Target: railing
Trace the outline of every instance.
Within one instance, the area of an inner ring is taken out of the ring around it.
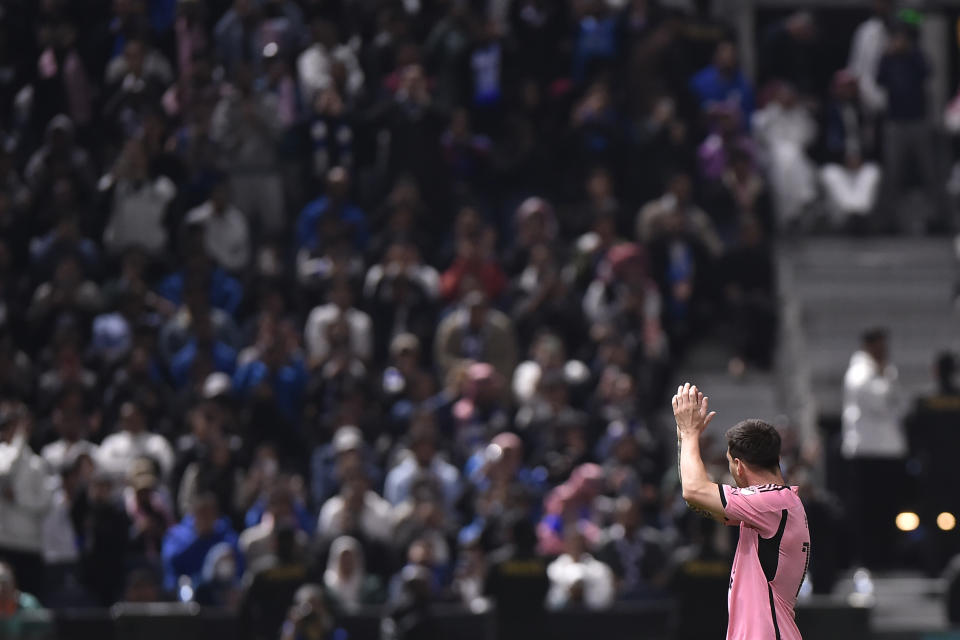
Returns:
[[[235,617],[222,611],[201,608],[191,604],[122,605],[109,609],[87,609],[26,612],[13,621],[0,622],[0,638],[23,640],[232,640],[244,637]],[[643,605],[619,605],[602,612],[575,610],[553,613],[546,615],[540,637],[558,640],[675,640],[677,627],[676,606],[671,601]],[[814,600],[798,608],[797,620],[805,637],[869,638],[869,610],[849,607],[830,600]],[[463,640],[498,640],[495,610],[477,614],[455,604],[433,608],[432,617],[437,638]],[[337,625],[348,640],[379,640],[381,612],[372,610],[339,619]],[[722,637],[723,628],[710,628],[695,637]]]

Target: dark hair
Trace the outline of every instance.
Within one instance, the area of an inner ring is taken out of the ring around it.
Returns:
[[[756,468],[774,471],[779,469],[779,461],[781,445],[781,436],[772,425],[757,419],[750,419],[739,423],[726,432],[729,453],[732,458],[739,459]]]
[[[882,327],[873,327],[865,330],[861,335],[861,342],[866,345],[876,344],[887,339],[888,337],[888,332],[886,328]]]

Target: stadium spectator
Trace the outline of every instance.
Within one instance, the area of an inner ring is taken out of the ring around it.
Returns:
[[[547,607],[553,610],[579,606],[592,610],[603,610],[613,603],[615,593],[614,584],[614,576],[610,568],[587,552],[585,538],[575,527],[565,533],[564,552],[546,568],[551,584],[547,597]]]
[[[0,408],[0,503],[2,507],[4,524],[0,531],[0,558],[20,576],[20,583],[33,594],[43,594],[42,527],[51,504],[51,497],[48,491],[46,466],[42,458],[33,453],[28,444],[33,420],[27,408],[19,403],[7,401]]]
[[[232,529],[227,519],[220,517],[215,496],[211,494],[201,494],[191,506],[191,512],[165,534],[163,544],[164,588],[171,591],[178,585],[181,578],[186,576],[192,584],[198,584],[202,578],[204,563],[210,550],[220,543],[226,543],[235,549],[237,544],[237,535]]]
[[[847,507],[855,527],[855,545],[861,561],[870,566],[881,564],[890,556],[885,552],[893,543],[891,537],[895,531],[891,524],[905,501],[905,459],[908,452],[908,445],[902,422],[904,407],[899,384],[897,367],[890,361],[888,334],[884,328],[866,330],[862,335],[860,349],[853,354],[843,382],[843,412],[842,416],[843,438],[841,448],[849,473]]]

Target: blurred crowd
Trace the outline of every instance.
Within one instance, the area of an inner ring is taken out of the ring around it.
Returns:
[[[49,607],[178,600],[238,609],[256,637],[321,637],[328,617],[386,604],[397,627],[422,601],[474,601],[523,591],[555,608],[664,597],[691,557],[723,557],[726,536],[691,519],[673,488],[673,424],[658,416],[671,373],[700,339],[732,344],[731,375],[770,367],[778,318],[770,237],[825,205],[839,227],[870,217],[877,198],[879,137],[894,168],[921,142],[925,65],[912,24],[896,21],[887,2],[856,32],[850,67],[835,74],[818,56],[818,25],[803,11],[769,26],[761,41],[758,91],[741,70],[732,30],[702,2],[569,0],[8,0],[0,6],[0,552],[3,579]],[[785,465],[795,463],[799,446],[787,436]]]

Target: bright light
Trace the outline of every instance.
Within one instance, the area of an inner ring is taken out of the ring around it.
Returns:
[[[918,528],[920,520],[918,514],[911,512],[901,512],[896,517],[896,525],[899,530],[907,532],[912,531]]]
[[[940,529],[944,531],[949,531],[954,529],[956,525],[956,518],[952,513],[946,512],[942,512],[937,517],[937,524]]]

